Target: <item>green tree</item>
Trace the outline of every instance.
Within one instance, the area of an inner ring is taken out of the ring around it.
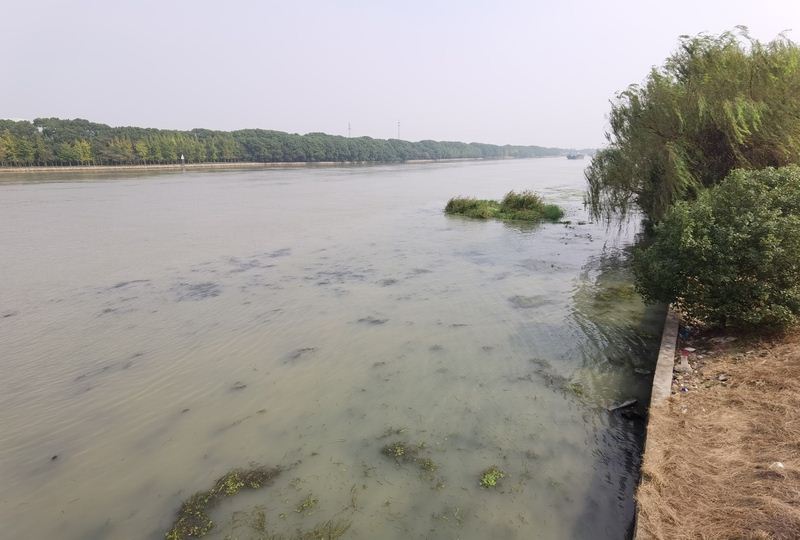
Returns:
[[[783,36],[765,44],[749,37],[744,27],[716,36],[682,37],[679,49],[658,69],[653,69],[642,86],[633,85],[619,95],[611,110],[609,146],[596,154],[587,170],[588,190],[586,200],[596,217],[623,216],[636,206],[653,220],[659,220],[675,200],[694,198],[702,188],[718,183],[734,168],[759,168],[800,162],[800,47]]]
[[[66,142],[63,142],[57,147],[56,152],[56,156],[59,161],[69,164],[73,164],[79,162],[80,157],[74,145]]]
[[[93,160],[92,149],[90,144],[85,140],[81,139],[76,141],[75,141],[73,145],[76,158],[79,163],[84,164],[90,164]]]

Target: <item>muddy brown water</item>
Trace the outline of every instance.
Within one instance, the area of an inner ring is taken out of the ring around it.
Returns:
[[[582,204],[584,163],[553,158],[491,162],[249,171],[222,171],[127,175],[3,177],[0,186],[0,466],[2,538],[163,538],[181,501],[232,468],[255,463],[288,467],[271,486],[231,498],[213,512],[216,538],[258,538],[262,531],[286,535],[332,519],[351,522],[346,538],[623,538],[630,531],[643,432],[642,410],[607,412],[606,405],[629,399],[647,400],[664,309],[645,306],[632,289],[625,253],[636,231],[590,223]],[[569,224],[527,225],[447,217],[440,211],[452,194],[498,198],[510,189],[532,188],[567,209]],[[399,440],[436,464],[433,471],[384,457],[381,447]],[[479,487],[480,472],[495,464],[507,473],[495,490]],[[304,512],[296,511],[309,494],[319,502]]]

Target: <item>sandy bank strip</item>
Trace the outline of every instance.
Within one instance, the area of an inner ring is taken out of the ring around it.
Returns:
[[[449,159],[411,160],[399,162],[354,161],[338,162],[333,161],[317,162],[236,162],[214,163],[162,164],[143,165],[96,165],[74,166],[42,166],[20,167],[0,167],[0,174],[5,173],[23,174],[28,173],[82,173],[124,171],[197,170],[226,169],[258,169],[320,167],[355,166],[372,165],[442,163],[469,161],[495,161],[507,159],[527,159],[525,158],[500,158],[496,159],[476,158],[454,158]]]

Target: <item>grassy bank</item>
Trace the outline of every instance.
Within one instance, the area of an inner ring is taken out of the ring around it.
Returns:
[[[562,209],[556,205],[546,204],[538,194],[527,190],[520,193],[509,192],[502,201],[489,200],[466,197],[454,197],[449,200],[444,210],[446,214],[457,215],[479,219],[491,219],[530,221],[558,221],[563,217],[564,213]]]
[[[680,348],[692,347],[687,368],[676,367],[672,385],[672,396],[665,404],[650,410],[647,447],[642,468],[642,481],[637,494],[638,510],[638,539],[752,538],[757,539],[800,538],[800,423],[797,412],[800,408],[800,330],[779,339],[748,339],[726,336],[696,338],[679,343]]]

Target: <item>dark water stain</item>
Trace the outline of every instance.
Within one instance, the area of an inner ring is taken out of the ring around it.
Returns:
[[[386,319],[377,318],[372,316],[369,316],[358,319],[358,323],[366,324],[375,326],[378,325],[382,325],[389,321]]]
[[[144,352],[137,352],[121,360],[111,362],[100,367],[84,372],[76,377],[73,382],[79,382],[94,378],[100,375],[107,373],[126,370],[134,366],[138,359],[144,356]],[[93,387],[90,387],[85,390],[91,389]]]
[[[386,278],[388,279],[383,279],[378,282],[378,284],[384,287],[393,285],[399,282],[398,281],[397,279],[390,278]]]
[[[271,268],[275,266],[274,264],[265,264],[257,258],[241,259],[237,257],[232,257],[227,260],[229,264],[235,268],[229,271],[230,274],[246,272],[250,270]]]
[[[546,273],[556,271],[561,271],[563,268],[561,264],[557,264],[555,261],[551,261],[538,259],[524,259],[517,264],[519,266],[529,271],[539,273]]]
[[[173,288],[177,295],[177,301],[198,301],[219,296],[222,291],[221,285],[216,282],[181,282]]]
[[[434,352],[439,352],[444,350],[444,347],[438,344],[434,344],[429,347],[429,351]]]
[[[233,384],[230,388],[230,390],[235,391],[243,390],[243,389],[247,388],[247,384],[244,383],[240,381],[237,381],[233,383]]]
[[[140,279],[138,280],[134,280],[118,282],[118,283],[110,287],[109,290],[125,288],[131,285],[149,283],[152,281],[148,279]]]
[[[292,248],[280,248],[282,249],[275,250],[271,252],[266,253],[267,257],[272,258],[277,258],[289,256],[292,252]]]
[[[521,309],[532,309],[550,304],[552,301],[548,296],[544,295],[527,296],[519,295],[514,295],[507,300],[516,308]]]
[[[5,313],[4,311],[0,317],[1,318],[5,319],[13,317],[19,314],[19,312],[17,311],[6,311]]]
[[[304,357],[316,351],[318,349],[315,347],[302,347],[304,348],[299,348],[289,353],[284,363],[292,363],[298,360],[302,357]]]

